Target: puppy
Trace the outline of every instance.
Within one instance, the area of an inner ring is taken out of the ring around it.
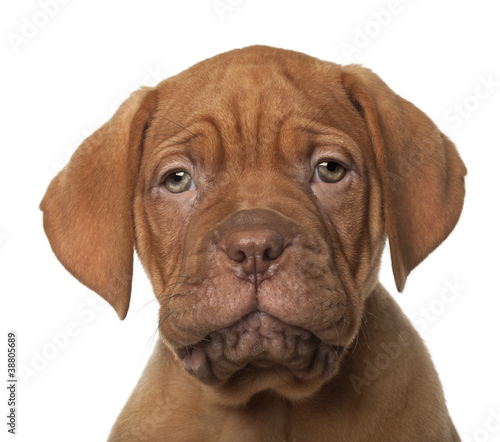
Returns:
[[[62,171],[52,181],[41,204],[45,231],[56,256],[70,273],[109,302],[123,320],[129,307],[134,246],[151,281],[159,304],[159,340],[144,373],[112,429],[109,441],[459,441],[447,410],[440,382],[424,344],[406,317],[377,280],[384,243],[388,240],[396,286],[402,292],[408,274],[451,233],[463,209],[465,168],[454,146],[419,109],[393,92],[376,74],[357,65],[341,66],[292,51],[256,46],[215,56],[151,88],[140,88],[125,101],[110,121],[85,140]]]

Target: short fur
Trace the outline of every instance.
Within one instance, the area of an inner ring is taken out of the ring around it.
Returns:
[[[46,234],[57,257],[74,276],[108,301],[123,320],[129,307],[134,244],[160,305],[159,340],[144,373],[112,429],[110,441],[441,441],[460,440],[447,411],[440,382],[420,336],[377,280],[380,260],[387,237],[397,286],[402,292],[408,274],[449,235],[457,222],[463,206],[465,168],[455,148],[422,111],[393,92],[377,75],[358,65],[340,66],[294,52],[259,45],[215,56],[151,88],[142,88],[125,101],[110,121],[83,142],[64,169],[53,179],[41,204]],[[315,167],[323,161],[335,161],[346,169],[345,177],[334,183],[323,182],[315,176]],[[181,193],[171,193],[164,185],[166,176],[178,170],[189,173],[196,187]]]

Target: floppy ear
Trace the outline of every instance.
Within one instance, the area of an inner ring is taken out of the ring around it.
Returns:
[[[144,88],[133,93],[120,107],[109,121],[85,140],[74,153],[69,162],[51,182],[40,205],[43,215],[44,228],[54,253],[67,270],[81,282],[96,292],[112,305],[121,319],[126,317],[130,299],[133,263],[134,230],[132,215],[132,200],[140,159],[142,138],[155,105],[154,89]]]
[[[450,234],[458,220],[462,209],[465,192],[464,181],[466,169],[454,145],[433,123],[426,115],[411,103],[398,96],[376,75],[369,70],[356,65],[348,65],[343,70],[343,83],[350,99],[365,119],[375,155],[376,165],[383,190],[385,225],[389,240],[393,272],[398,290],[402,291],[409,273]]]

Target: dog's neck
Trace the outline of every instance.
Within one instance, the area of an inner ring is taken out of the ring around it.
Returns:
[[[380,401],[380,397],[386,397],[392,390],[411,389],[417,397],[423,384],[432,383],[435,375],[433,367],[421,356],[426,350],[420,338],[391,296],[378,284],[367,299],[363,325],[342,363],[338,374],[310,397],[300,401],[292,402],[268,391],[260,392],[240,406],[228,406],[212,387],[203,385],[186,373],[169,349],[159,342],[152,358],[133,394],[135,408],[142,399],[150,410],[152,400],[156,401],[154,414],[145,416],[143,421],[135,431],[147,438],[148,428],[156,428],[165,426],[164,431],[174,440],[232,440],[275,440],[269,435],[276,435],[276,440],[293,440],[294,434],[317,434],[319,428],[313,428],[316,422],[329,422],[329,427],[324,429],[326,438],[330,431],[347,434],[367,416],[389,416],[406,410],[391,410],[391,401]],[[175,423],[179,415],[190,416],[191,428],[177,427]],[[130,400],[123,412],[126,416]],[[170,397],[178,398],[171,404]],[[398,383],[394,381],[396,371]],[[371,424],[366,423],[368,432]]]

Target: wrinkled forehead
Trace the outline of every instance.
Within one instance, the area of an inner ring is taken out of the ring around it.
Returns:
[[[219,168],[227,164],[245,166],[251,164],[265,167],[276,159],[299,159],[308,155],[316,144],[330,141],[339,142],[342,137],[351,139],[355,145],[367,142],[363,124],[359,124],[361,118],[339,85],[340,67],[315,66],[307,63],[283,64],[277,62],[244,59],[223,63],[216,63],[203,69],[197,66],[159,85],[157,108],[148,131],[145,147],[145,154],[157,155],[166,150],[189,148],[189,153],[205,164],[216,163]]]

